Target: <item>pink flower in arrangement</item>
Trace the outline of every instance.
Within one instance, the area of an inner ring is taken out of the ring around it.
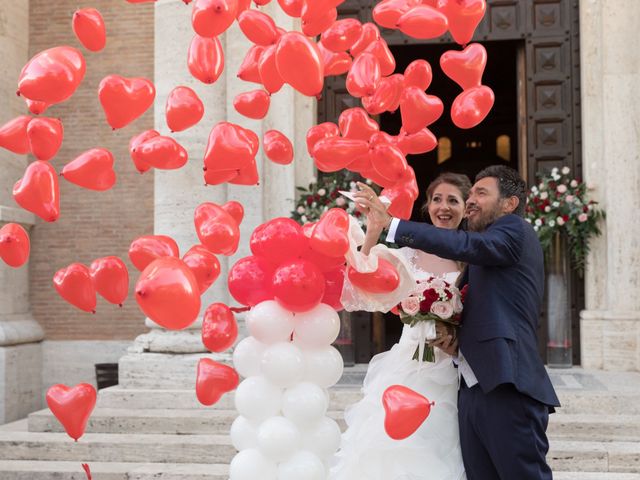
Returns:
[[[574,196],[572,195],[568,195],[565,197],[565,201],[568,203],[572,203],[574,200]]]
[[[578,221],[582,223],[587,221],[588,219],[588,215],[585,213],[581,213],[578,217]]]
[[[411,316],[417,314],[420,310],[420,300],[416,297],[409,297],[402,301],[401,304],[402,309],[406,314]]]
[[[443,319],[447,319],[451,318],[454,312],[454,309],[450,302],[435,301],[431,306],[430,312],[438,316]]]
[[[340,207],[344,206],[346,204],[346,200],[342,197],[340,197],[336,199],[336,205]]]
[[[559,184],[557,188],[557,191],[562,194],[566,192],[567,190],[567,186],[563,184]]]

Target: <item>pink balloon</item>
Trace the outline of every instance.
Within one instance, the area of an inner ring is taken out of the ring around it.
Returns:
[[[238,335],[238,327],[233,313],[229,307],[222,303],[213,303],[206,310],[203,317],[202,332],[202,337],[203,343],[209,351],[221,353],[232,347],[236,340]]]
[[[267,46],[274,44],[278,38],[278,34],[275,23],[271,17],[265,13],[255,10],[247,10],[238,15],[238,23],[243,33],[251,42],[258,45]]]
[[[168,96],[165,109],[167,124],[172,132],[176,132],[183,131],[197,124],[202,118],[204,114],[204,105],[196,93],[190,87],[180,86],[173,89]]]
[[[352,18],[346,18],[337,21],[328,29],[323,32],[321,38],[322,44],[329,50],[335,52],[344,52],[350,49],[361,36],[363,28],[362,24],[359,20]]]
[[[9,121],[0,127],[0,147],[4,148],[14,153],[23,155],[30,152],[29,142],[27,132],[27,128],[32,118],[31,116],[23,115]]]
[[[473,128],[481,123],[489,113],[494,103],[495,99],[494,92],[488,86],[480,86],[463,91],[454,101],[451,108],[451,117],[455,125],[460,128],[465,129]]]
[[[333,52],[329,50],[320,41],[317,45],[321,53],[324,66],[324,76],[336,76],[345,74],[350,70],[353,63],[352,57],[347,52]]]
[[[196,382],[196,397],[201,404],[208,406],[215,404],[226,393],[236,389],[240,381],[238,373],[231,367],[222,363],[217,362],[209,358],[201,358],[198,363]]]
[[[412,8],[401,16],[398,22],[398,27],[404,34],[417,39],[431,39],[439,37],[445,34],[449,28],[449,24],[446,16],[440,11],[428,5],[419,5]]]
[[[196,278],[199,288],[201,294],[205,292],[216,280],[219,277],[221,270],[220,262],[214,254],[205,247],[201,245],[195,245],[183,256],[183,260],[193,273]]]
[[[263,146],[267,157],[276,164],[287,165],[293,161],[294,157],[293,146],[290,140],[282,133],[276,130],[268,130],[263,137]]]
[[[127,268],[123,261],[119,258],[114,256],[109,256],[94,260],[90,267],[90,274],[97,292],[110,303],[122,306],[128,295],[129,283],[129,276]]]
[[[27,130],[27,135],[30,150],[38,160],[50,160],[56,155],[62,144],[64,133],[63,125],[60,119],[54,118],[39,117],[33,119],[28,123]]]
[[[368,115],[364,109],[357,107],[344,110],[339,117],[339,127],[343,137],[359,140],[369,141],[372,135],[380,130],[378,123]]]
[[[271,94],[278,92],[284,84],[284,82],[277,68],[276,57],[276,53],[277,45],[272,45],[264,49],[258,63],[258,69],[261,81],[267,91]]]
[[[85,383],[81,383],[71,388],[61,384],[56,384],[52,386],[47,390],[46,397],[47,405],[53,414],[63,426],[67,434],[76,441],[83,436],[90,416],[95,407],[97,399],[97,393],[95,387]]]
[[[172,137],[160,136],[154,136],[143,142],[133,149],[133,154],[134,160],[137,164],[146,165],[159,169],[168,170],[178,169],[184,166],[188,160],[188,155],[186,150]]]
[[[391,112],[397,110],[399,105],[403,90],[404,80],[403,75],[399,74],[395,74],[388,77],[383,77],[380,81],[378,87],[373,95],[369,97],[362,97],[362,102],[363,106],[368,113],[372,115],[377,115],[387,111]]]
[[[116,75],[109,75],[100,82],[98,93],[99,99],[105,113],[107,121],[113,129],[123,128],[141,116],[153,104],[156,92],[155,87],[150,80],[143,78],[127,78]]]
[[[275,265],[299,257],[308,247],[308,241],[304,234],[301,226],[291,218],[279,217],[268,221],[258,226],[253,232],[250,239],[250,245],[251,251],[255,256],[263,258]]]
[[[401,100],[400,106],[401,110],[402,124],[405,131],[410,134],[415,133],[430,125],[440,118],[444,110],[444,106],[441,100],[435,96],[427,95],[424,91],[417,87],[409,87],[404,90]]]
[[[94,148],[83,153],[64,167],[60,175],[68,181],[84,188],[99,191],[106,191],[113,187],[116,181],[116,175],[113,168],[114,160],[112,153],[108,150],[103,148]]]
[[[84,8],[76,11],[73,16],[72,23],[73,30],[76,36],[83,46],[89,50],[95,52],[102,50],[106,44],[106,34],[104,21],[99,11],[93,8]]]
[[[33,213],[48,222],[54,222],[59,218],[60,212],[60,198],[58,176],[49,162],[41,161],[33,161],[27,168],[22,178],[16,182],[13,188],[13,195],[16,202],[23,208]]]
[[[90,272],[88,267],[80,263],[73,263],[67,267],[59,270],[54,274],[53,282],[56,290],[64,300],[84,311],[95,313],[96,303],[97,303],[95,286],[91,278]]]
[[[308,96],[317,96],[322,92],[324,81],[324,65],[317,45],[299,32],[288,32],[281,36],[277,46],[276,55],[277,68],[283,80],[301,93]]]
[[[423,396],[403,385],[393,385],[386,389],[383,395],[383,404],[385,412],[385,418],[384,427],[389,437],[395,440],[402,440],[412,435],[424,422],[429,416],[434,403]]]
[[[310,156],[313,156],[313,152],[316,144],[321,140],[325,138],[337,137],[341,134],[338,126],[331,122],[324,122],[310,128],[307,133],[306,138],[307,149]]]
[[[474,34],[475,30],[484,16],[486,9],[486,0],[438,0],[438,8],[448,19],[450,33],[456,42],[461,45],[465,45],[470,42]]]
[[[142,271],[155,260],[159,258],[168,256],[175,257],[179,257],[179,248],[176,242],[171,237],[162,235],[149,235],[136,238],[130,245],[128,253],[130,259],[133,264],[138,270]]]
[[[129,145],[129,150],[130,156],[133,161],[136,168],[141,174],[151,169],[151,164],[143,163],[142,160],[135,155],[134,152],[141,144],[148,140],[152,138],[161,135],[155,130],[146,130],[135,136],[131,138]]]
[[[322,214],[321,218],[316,224],[309,239],[309,246],[316,252],[328,257],[335,258],[343,258],[349,250],[349,232],[350,222],[348,214],[341,208],[332,208]]]
[[[239,226],[235,219],[220,206],[211,202],[206,202],[199,205],[194,212],[194,221],[198,237],[203,245],[214,254],[220,254],[228,256],[233,255],[237,250],[240,238],[240,233]]]
[[[316,165],[321,171],[328,172],[337,171],[347,167],[359,157],[365,154],[369,151],[369,146],[366,141],[347,138],[334,137],[331,137],[320,140],[316,144],[313,151],[313,156]]]
[[[8,265],[14,268],[18,268],[25,264],[29,258],[30,248],[30,240],[27,231],[21,225],[14,223],[6,223],[0,230],[0,258]]]
[[[487,61],[487,53],[485,48],[479,43],[474,43],[469,45],[462,51],[449,50],[443,54],[440,59],[440,64],[443,71],[446,75],[457,83],[464,90],[480,86]]]
[[[264,46],[254,45],[248,51],[238,71],[237,75],[241,80],[256,83],[262,83],[259,71],[259,62],[263,52],[264,52],[265,48]]]
[[[379,60],[381,74],[383,77],[391,75],[395,71],[396,65],[396,61],[385,40],[381,38],[368,45],[365,51],[372,54]]]
[[[412,154],[422,154],[431,151],[437,147],[438,141],[434,134],[426,128],[425,128],[413,134],[408,134],[403,132],[398,136],[397,145],[405,155]]]
[[[361,53],[373,42],[380,39],[380,32],[378,28],[375,24],[371,23],[365,23],[362,28],[362,32],[360,38],[354,43],[350,49],[350,52],[353,57],[357,57]]]
[[[426,60],[419,59],[410,63],[405,70],[404,75],[404,87],[414,86],[419,88],[424,91],[428,89],[432,81],[432,69],[430,65]]]
[[[221,122],[214,126],[210,133],[204,160],[205,167],[207,172],[210,170],[214,171],[235,170],[236,172],[242,168],[248,166],[254,158],[257,151],[259,139],[256,138],[256,145],[254,146],[252,139],[247,130],[237,125],[227,122]]]
[[[380,63],[377,57],[371,53],[366,52],[359,55],[355,60],[347,76],[346,83],[347,92],[357,98],[369,96],[374,94],[379,84],[381,77]]]
[[[302,32],[309,37],[314,37],[319,35],[330,28],[336,21],[338,16],[337,8],[329,8],[321,15],[307,20],[303,15],[302,22]]]
[[[383,0],[374,7],[372,14],[374,21],[379,25],[385,28],[392,29],[397,29],[400,17],[414,7],[421,4],[420,0]]]
[[[396,182],[402,179],[408,167],[405,157],[401,150],[397,146],[386,144],[379,144],[373,148],[371,155],[371,160],[372,166],[380,175],[393,182]]]
[[[215,37],[225,32],[231,25],[236,18],[238,9],[238,0],[195,0],[192,12],[192,25],[195,32],[202,37]]]
[[[233,104],[237,112],[249,118],[258,120],[263,118],[267,115],[270,105],[270,97],[269,93],[263,90],[254,90],[252,91],[238,94],[234,99]]]
[[[195,34],[188,49],[188,68],[192,76],[197,79],[206,84],[212,84],[217,81],[224,69],[224,51],[218,37],[208,38],[201,37]]]

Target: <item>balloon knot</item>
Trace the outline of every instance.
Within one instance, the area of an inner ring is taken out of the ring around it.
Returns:
[[[95,309],[91,311],[92,314],[96,314],[97,313]]]
[[[435,406],[435,401],[431,401],[430,406],[431,404],[431,407]]]
[[[18,90],[17,89],[16,94],[19,98],[21,95],[20,91]]]
[[[122,305],[124,304],[120,303],[117,305],[121,308],[124,306]]]

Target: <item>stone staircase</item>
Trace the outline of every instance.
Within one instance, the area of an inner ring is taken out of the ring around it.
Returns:
[[[198,404],[193,390],[185,388],[175,389],[141,387],[133,388],[127,384],[102,390],[85,435],[75,444],[47,409],[33,413],[25,420],[0,427],[0,480],[82,480],[86,478],[80,464],[89,463],[95,480],[226,480],[229,462],[235,452],[228,435],[229,428],[235,416],[232,395],[225,396],[215,407],[205,408]],[[640,480],[640,374],[613,374],[573,369],[551,373],[564,407],[552,417],[549,428],[551,449],[548,457],[558,480]],[[359,388],[354,385],[342,385],[331,390],[331,415],[343,425],[341,410],[359,398]],[[346,381],[354,383],[359,375],[347,372]]]

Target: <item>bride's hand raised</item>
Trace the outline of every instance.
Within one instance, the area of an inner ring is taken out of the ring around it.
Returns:
[[[357,185],[360,191],[354,193],[357,209],[367,215],[367,230],[372,229],[380,233],[386,228],[388,228],[392,218],[387,211],[387,207],[379,198],[373,189],[364,183],[358,182]]]

